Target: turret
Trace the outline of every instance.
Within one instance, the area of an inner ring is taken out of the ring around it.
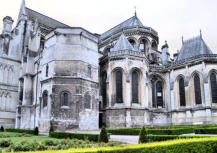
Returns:
[[[10,16],[6,16],[5,18],[4,16],[3,23],[3,29],[2,34],[9,34],[10,36],[12,29],[12,25],[14,21],[13,20]]]
[[[170,55],[168,51],[169,46],[168,45],[166,40],[165,43],[162,47],[161,50],[162,48],[162,58],[161,56],[162,60],[162,64],[165,64],[163,65],[167,64],[170,59]]]

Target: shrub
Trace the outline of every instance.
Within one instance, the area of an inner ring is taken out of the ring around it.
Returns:
[[[2,126],[1,125],[0,132],[4,132],[4,127]]]
[[[38,127],[36,126],[34,130],[34,135],[36,135],[36,137],[39,133]]]
[[[50,135],[50,137],[61,139],[68,139],[66,138],[73,139],[77,139],[84,140],[88,139],[89,141],[93,141],[97,142],[98,140],[99,135],[97,134],[90,134],[78,133],[74,133],[58,132],[51,132]]]
[[[99,137],[99,141],[102,142],[108,143],[109,139],[108,141],[108,135],[105,127],[103,126],[100,133]]]
[[[54,128],[51,124],[49,131],[49,136],[50,134],[50,133],[54,132]]]
[[[30,134],[34,135],[34,130],[18,129],[6,129],[6,132],[10,132],[23,133]]]
[[[177,128],[175,129],[147,129],[147,133],[149,134],[158,135],[179,135],[189,133],[194,133],[194,128]],[[107,131],[109,132],[107,133],[110,133],[114,135],[139,135],[140,131],[140,129],[111,129]]]
[[[148,142],[147,135],[147,131],[145,127],[142,127],[140,131],[139,138],[139,143],[143,143]]]
[[[6,139],[4,139],[0,141],[0,147],[5,148],[10,146],[11,145],[11,141]]]
[[[195,133],[198,134],[217,134],[217,128],[215,127],[211,128],[200,128],[195,130]]]

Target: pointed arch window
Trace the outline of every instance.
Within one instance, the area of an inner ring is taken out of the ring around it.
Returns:
[[[138,103],[138,89],[139,91],[138,86],[138,75],[137,71],[134,70],[132,73],[132,102],[134,103]]]
[[[154,108],[159,108],[157,107],[163,108],[163,82],[157,78],[155,77],[153,77],[151,81],[152,83],[152,104]]]
[[[198,74],[195,74],[194,79],[194,86],[195,96],[195,100],[196,104],[202,104],[201,93],[200,78]]]
[[[180,106],[186,106],[185,93],[185,91],[184,80],[182,76],[179,80],[179,92],[180,102]]]
[[[69,93],[65,91],[61,93],[61,106],[68,106],[69,104]]]
[[[103,73],[102,78],[102,91],[103,103],[103,107],[106,107],[107,101],[107,91],[106,84],[107,74],[105,73]]]
[[[47,91],[44,91],[42,96],[43,102],[43,107],[46,107],[48,103],[48,95]]]
[[[123,103],[123,94],[122,79],[122,72],[119,70],[117,70],[116,73],[116,102],[119,103]]]
[[[212,102],[215,103],[217,103],[217,86],[216,75],[213,71],[210,76],[211,91],[212,98]]]
[[[88,94],[86,94],[85,97],[85,109],[91,109],[91,96]]]

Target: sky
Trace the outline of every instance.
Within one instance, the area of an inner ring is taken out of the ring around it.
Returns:
[[[169,52],[172,54],[181,49],[182,42],[181,37],[183,36],[185,40],[198,36],[201,28],[203,38],[214,53],[217,53],[217,0],[26,0],[26,5],[27,7],[53,18],[70,26],[82,27],[93,33],[101,34],[134,15],[135,9],[135,5],[138,17],[145,26],[151,27],[158,32],[160,42],[159,45],[159,50],[164,43],[166,39],[169,46]],[[15,21],[14,25],[15,25],[22,0],[0,0],[0,20],[1,20],[7,15],[12,17]],[[0,32],[4,23],[0,22]]]

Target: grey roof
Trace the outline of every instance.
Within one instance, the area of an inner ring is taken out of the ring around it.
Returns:
[[[111,49],[111,51],[117,51],[130,50],[134,50],[133,46],[131,45],[123,33],[122,33],[115,45],[114,48]]]
[[[26,11],[29,19],[33,21],[35,21],[37,18],[39,25],[41,25],[47,27],[53,29],[51,30],[58,28],[69,28],[71,27],[58,21],[42,14],[30,9],[26,7]]]
[[[200,36],[184,41],[181,49],[179,54],[177,58],[177,62],[178,61],[189,58],[204,54],[213,54],[209,47],[206,44],[202,38],[202,36]]]
[[[131,27],[136,27],[136,26],[140,27],[144,27],[144,26],[141,21],[140,21],[136,15],[130,18],[118,25],[104,33],[100,36],[100,39],[104,39],[105,38],[111,34],[124,28]]]

